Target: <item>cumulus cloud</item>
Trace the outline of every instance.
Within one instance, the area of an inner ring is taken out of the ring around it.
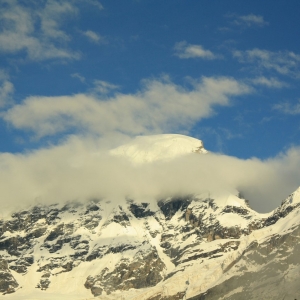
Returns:
[[[300,78],[300,69],[299,71],[300,63],[300,55],[290,51],[282,51],[274,52],[266,50],[255,48],[255,49],[244,51],[234,51],[232,55],[242,63],[254,64],[256,67],[273,71],[275,71],[280,74],[295,77]]]
[[[219,56],[214,54],[209,50],[204,49],[201,45],[188,44],[185,40],[180,42],[176,43],[174,47],[175,55],[182,59],[195,58],[200,58],[204,59],[211,60],[219,58]]]
[[[119,132],[130,135],[148,134],[175,131],[183,127],[188,128],[201,119],[210,116],[214,111],[214,106],[225,106],[230,104],[231,97],[242,95],[251,92],[249,86],[230,78],[223,77],[215,78],[204,77],[195,83],[192,89],[187,89],[173,83],[167,78],[163,80],[146,80],[142,89],[133,94],[125,94],[117,93],[110,97],[92,94],[78,94],[69,96],[49,97],[42,97],[34,96],[26,98],[23,103],[14,106],[2,115],[5,121],[20,129],[30,130],[39,136],[51,135],[71,129],[103,135],[113,132]],[[112,88],[108,83],[100,82],[98,86],[104,92]]]
[[[243,160],[223,155],[209,154],[198,154],[192,153],[175,159],[171,161],[140,165],[134,165],[122,157],[109,156],[108,152],[102,149],[102,140],[94,138],[90,139],[73,136],[61,145],[24,154],[0,154],[0,197],[1,207],[5,207],[5,202],[18,207],[36,202],[49,203],[72,200],[85,200],[93,198],[106,198],[117,203],[126,197],[135,199],[139,201],[152,201],[173,195],[202,194],[204,198],[210,193],[219,194],[233,192],[237,189],[242,191],[252,206],[260,211],[268,211],[279,205],[280,201],[299,185],[300,149],[295,148],[280,156],[269,160],[263,161],[256,159]]]
[[[64,59],[79,59],[79,54],[66,48],[66,44],[70,39],[69,35],[61,29],[62,22],[68,17],[77,13],[77,8],[71,2],[67,1],[63,2],[52,0],[37,2],[32,2],[33,6],[24,5],[22,1],[12,0],[8,1],[4,0],[1,5],[0,16],[1,23],[0,32],[0,52],[11,53],[17,53],[25,50],[29,59],[34,60],[41,60],[57,58]]]

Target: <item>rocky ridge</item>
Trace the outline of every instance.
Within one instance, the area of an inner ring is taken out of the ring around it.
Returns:
[[[119,299],[121,290],[124,299],[180,299],[184,296],[193,299],[217,299],[224,290],[224,282],[238,282],[234,278],[245,278],[247,270],[254,264],[258,264],[257,271],[265,272],[259,261],[269,266],[275,263],[275,258],[280,256],[290,260],[295,264],[293,272],[299,272],[299,262],[296,255],[292,255],[291,247],[297,247],[294,242],[299,239],[299,222],[300,203],[294,199],[299,193],[299,189],[284,201],[280,207],[268,214],[261,215],[252,210],[243,199],[233,195],[220,199],[206,198],[199,196],[174,197],[151,203],[139,203],[130,199],[118,204],[104,200],[94,200],[84,204],[75,202],[64,205],[37,206],[14,213],[8,220],[1,220],[0,254],[1,260],[0,292],[6,294],[15,292],[17,294],[35,289],[50,293],[55,290],[58,281],[72,282],[72,278],[79,274],[86,274],[81,279],[79,289],[90,291],[91,295],[113,299]],[[35,278],[32,286],[25,285],[27,277]],[[276,225],[291,223],[283,228]],[[200,269],[202,275],[197,274]]]

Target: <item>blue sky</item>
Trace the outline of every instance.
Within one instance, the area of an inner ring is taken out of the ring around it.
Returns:
[[[11,179],[11,191],[16,185],[15,174],[33,179],[24,186],[24,192],[34,180],[32,191],[40,186],[38,175],[44,173],[44,184],[52,172],[54,161],[64,162],[71,154],[76,152],[77,161],[103,147],[114,147],[138,135],[177,133],[189,135],[203,140],[206,149],[231,157],[235,157],[240,172],[249,162],[253,168],[251,184],[237,183],[235,187],[247,185],[246,190],[251,191],[261,170],[265,175],[268,196],[261,194],[264,187],[260,186],[254,194],[257,203],[265,196],[269,199],[268,205],[259,205],[263,209],[270,208],[299,185],[300,179],[300,128],[299,124],[300,106],[299,86],[300,78],[299,1],[266,0],[262,1],[218,0],[211,1],[187,0],[118,0],[63,0],[0,0],[0,162],[0,176]],[[30,164],[34,161],[44,164],[44,169],[34,169]],[[28,192],[28,199],[39,193]],[[277,194],[276,203],[271,203],[271,198]],[[270,192],[275,184],[277,189]],[[72,173],[73,164],[68,170]]]
[[[19,152],[40,147],[48,143],[55,143],[65,135],[83,131],[79,126],[61,124],[62,130],[36,135],[36,129],[43,120],[32,120],[35,124],[29,128],[26,122],[16,127],[16,120],[8,119],[7,112],[20,104],[26,109],[24,102],[30,97],[55,97],[94,93],[98,101],[106,101],[118,94],[136,94],[143,90],[145,80],[163,82],[168,77],[167,81],[188,93],[194,89],[193,82],[198,81],[202,78],[229,79],[247,86],[249,90],[228,96],[227,104],[210,103],[210,112],[202,113],[181,124],[165,127],[160,124],[148,131],[126,132],[130,135],[163,132],[168,131],[188,134],[203,140],[208,149],[243,158],[255,157],[264,158],[273,156],[299,143],[299,113],[300,49],[298,31],[300,27],[298,13],[300,6],[298,1],[206,1],[146,1],[54,1],[9,1],[1,0],[0,50],[1,68],[1,117],[0,132],[2,152]],[[65,114],[58,113],[62,119]]]

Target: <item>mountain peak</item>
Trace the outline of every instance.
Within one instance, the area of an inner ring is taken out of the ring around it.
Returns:
[[[188,136],[177,134],[159,134],[161,135],[139,136],[132,141],[124,145],[122,145],[110,151],[111,155],[120,156],[126,157],[128,159],[132,162],[136,164],[148,163],[156,161],[168,161],[178,157],[192,153],[207,153],[207,150],[204,149],[202,141]]]

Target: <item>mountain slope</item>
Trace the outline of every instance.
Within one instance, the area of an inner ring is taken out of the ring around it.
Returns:
[[[203,297],[208,289],[207,299],[216,299],[220,296],[217,291],[233,292],[222,286],[234,279],[234,289],[243,286],[248,274],[249,278],[259,272],[265,273],[266,267],[279,267],[280,260],[287,260],[284,269],[297,274],[299,265],[298,257],[292,250],[298,252],[297,244],[299,231],[299,202],[291,200],[295,194],[288,198],[282,206],[268,215],[261,215],[254,212],[240,199],[235,196],[230,196],[238,201],[233,205],[218,206],[217,200],[192,197],[166,199],[158,203],[155,210],[146,203],[139,203],[128,200],[116,205],[107,201],[93,201],[87,204],[70,203],[64,206],[36,207],[14,214],[11,219],[1,222],[2,235],[0,241],[2,263],[7,262],[6,274],[11,274],[10,278],[2,276],[0,287],[3,293],[15,291],[17,298],[12,294],[6,294],[6,298],[21,299],[38,288],[45,294],[74,294],[72,299],[82,299],[92,294],[112,299],[118,299],[120,291],[125,299],[151,299],[158,293],[162,298],[166,293],[170,299],[181,299],[185,293],[186,298]],[[19,286],[13,284],[13,277]],[[295,266],[289,269],[291,262]],[[208,295],[218,295],[213,298]]]
[[[11,216],[0,220],[0,292],[8,299],[91,299],[95,296],[99,299],[173,300],[182,299],[285,299],[295,299],[299,292],[297,283],[300,269],[299,248],[300,218],[300,188],[283,201],[280,207],[267,214],[259,214],[250,208],[247,201],[236,194],[223,192],[222,194],[206,193],[195,195],[171,196],[163,199],[153,199],[147,202],[142,199],[95,199],[84,202],[72,202],[61,204],[32,206],[15,212]],[[128,156],[133,158],[133,163],[155,163],[195,152],[206,153],[200,141],[175,135],[169,135],[164,137],[158,136],[149,139],[141,138],[130,144],[112,151],[112,155]]]

